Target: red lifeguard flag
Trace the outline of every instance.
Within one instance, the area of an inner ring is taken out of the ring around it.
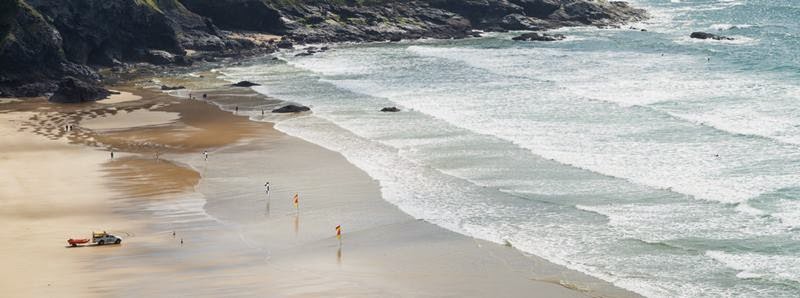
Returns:
[[[336,228],[336,236],[338,240],[341,240],[341,234],[342,230],[341,229],[341,225],[337,225]]]
[[[296,193],[293,198],[293,203],[296,209],[299,207],[299,194]]]

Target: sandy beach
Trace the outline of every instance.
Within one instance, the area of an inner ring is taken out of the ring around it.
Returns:
[[[378,183],[337,153],[275,131],[269,123],[255,122],[222,110],[201,100],[191,100],[136,86],[111,86],[124,93],[103,102],[75,105],[57,105],[38,99],[0,103],[0,135],[5,140],[0,152],[0,226],[4,243],[0,245],[0,257],[5,265],[0,270],[0,285],[6,297],[164,296],[169,297],[562,297],[636,297],[632,293],[508,247],[466,237],[410,217],[382,199]],[[66,248],[66,238],[87,237],[92,230],[105,230],[125,238],[120,246]],[[219,96],[259,96],[252,91],[226,88],[217,83],[196,82],[206,88],[193,92]],[[334,235],[337,224],[344,230],[341,244]],[[291,197],[299,193],[299,208],[295,209]],[[264,189],[265,180],[272,185],[268,196]],[[65,125],[75,126],[67,132]]]

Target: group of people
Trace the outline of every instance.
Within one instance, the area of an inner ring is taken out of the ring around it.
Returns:
[[[191,91],[188,95],[190,99],[195,100],[193,99],[197,99],[192,95]],[[203,99],[207,99],[207,94],[205,93],[203,93],[202,96]]]

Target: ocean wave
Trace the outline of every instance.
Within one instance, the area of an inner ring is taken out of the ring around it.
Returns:
[[[710,29],[719,31],[723,31],[735,29],[744,29],[753,27],[753,25],[745,24],[714,24],[710,26]]]
[[[658,253],[651,247],[665,245],[686,248],[674,241],[690,235],[711,241],[785,235],[788,229],[773,216],[762,216],[742,205],[775,213],[750,200],[799,181],[785,159],[793,149],[762,140],[713,129],[670,115],[685,111],[674,107],[689,107],[688,111],[709,111],[700,99],[722,98],[754,88],[741,82],[770,80],[723,73],[710,77],[705,61],[686,55],[669,55],[656,65],[643,63],[661,60],[659,53],[603,52],[595,56],[585,52],[554,49],[496,49],[492,51],[427,44],[409,46],[405,52],[394,46],[353,51],[336,51],[320,59],[289,59],[292,64],[307,71],[307,82],[291,76],[294,70],[287,70],[289,78],[248,69],[246,76],[263,76],[269,88],[261,90],[282,98],[320,104],[314,116],[280,121],[275,128],[338,151],[381,183],[383,197],[416,218],[422,218],[460,233],[500,243],[510,242],[519,249],[653,297],[723,296],[738,292],[712,280],[698,280],[694,277],[717,272],[723,267],[702,253],[681,251],[679,256]],[[407,112],[386,116],[373,109],[385,105],[403,106]],[[757,96],[761,107],[768,107],[775,95]],[[653,98],[638,98],[652,88],[644,82],[669,92],[652,92]],[[621,245],[619,239],[637,239],[642,245]],[[673,65],[690,67],[667,73],[658,72]],[[739,290],[743,293],[757,293],[757,289]],[[716,106],[732,106],[724,100]]]
[[[800,258],[793,256],[769,255],[765,255],[750,253],[741,253],[737,254],[720,251],[706,251],[705,255],[723,264],[732,270],[737,271],[736,276],[741,279],[752,279],[757,278],[800,283],[800,273],[795,269],[800,268]]]

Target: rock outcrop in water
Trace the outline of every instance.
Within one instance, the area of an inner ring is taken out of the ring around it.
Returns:
[[[555,41],[562,40],[566,38],[566,36],[559,34],[554,34],[538,33],[535,32],[531,33],[526,33],[516,37],[511,38],[516,41]]]
[[[143,62],[158,65],[185,65],[214,56],[227,56],[269,52],[292,48],[296,44],[349,41],[393,41],[422,38],[464,38],[480,35],[475,31],[535,30],[578,25],[606,26],[646,18],[646,13],[623,2],[580,0],[375,0],[369,1],[339,0],[34,0],[0,0],[0,94],[7,96],[32,96],[55,92],[61,79],[68,76],[89,84],[96,84],[100,78],[96,70],[101,67],[124,69],[127,64]],[[276,42],[252,37],[252,34],[276,34],[285,37]]]
[[[159,88],[163,91],[167,91],[178,90],[186,89],[185,88],[184,86],[171,86],[163,85]]]
[[[233,87],[245,87],[260,86],[260,84],[255,83],[248,81],[241,81],[230,85]]]
[[[694,32],[692,33],[691,33],[690,37],[696,39],[704,39],[721,40],[734,40],[734,38],[704,32]]]
[[[400,112],[401,110],[399,108],[395,107],[385,107],[381,109],[381,112]]]
[[[296,113],[309,111],[312,110],[308,107],[304,106],[300,106],[292,104],[291,104],[280,108],[272,110],[272,113]]]

